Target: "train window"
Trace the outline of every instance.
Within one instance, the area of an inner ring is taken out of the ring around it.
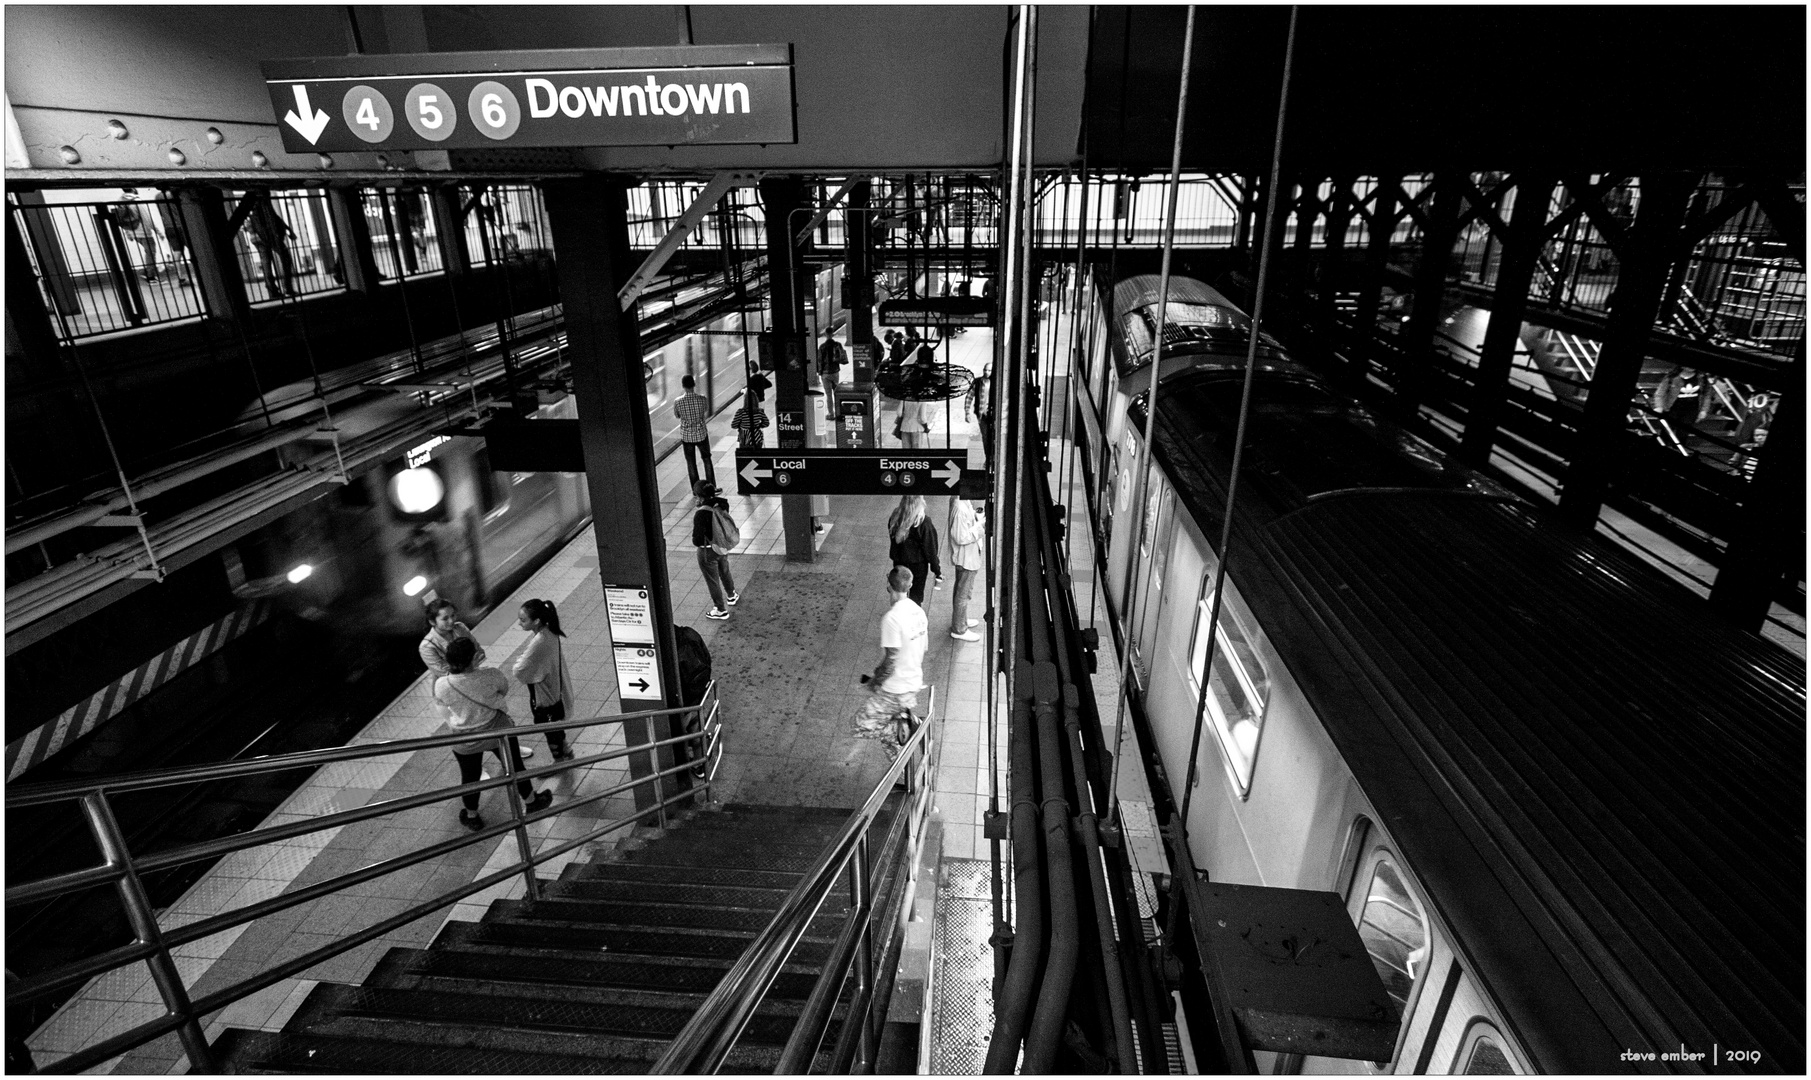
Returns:
[[[1229,592],[1221,609],[1206,711],[1213,718],[1228,765],[1241,796],[1248,796],[1261,729],[1271,684],[1256,645],[1261,635],[1249,613]],[[1190,649],[1190,676],[1198,693],[1207,657],[1207,635],[1203,632],[1211,614],[1213,599],[1213,576],[1210,571],[1204,583]]]
[[[1452,1071],[1466,1075],[1516,1075],[1522,1073],[1506,1050],[1500,1034],[1486,1021],[1475,1022],[1461,1043],[1461,1048],[1455,1064],[1462,1063]]]
[[[1399,871],[1389,858],[1376,858],[1358,925],[1360,935],[1385,986],[1397,1018],[1402,1017],[1428,951],[1428,936],[1426,922],[1419,905],[1407,888]]]

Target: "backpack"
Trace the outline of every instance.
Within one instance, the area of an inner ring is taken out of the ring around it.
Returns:
[[[725,508],[718,506],[714,506],[709,509],[712,516],[710,548],[720,555],[727,555],[741,540],[739,528]]]
[[[710,653],[698,631],[690,626],[677,626],[675,630],[682,698],[687,705],[700,703],[712,676],[712,666]]]

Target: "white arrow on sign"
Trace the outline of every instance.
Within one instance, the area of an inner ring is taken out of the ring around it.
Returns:
[[[934,474],[945,478],[946,486],[952,488],[956,487],[960,480],[962,471],[955,461],[947,461],[945,470],[937,470]]]
[[[774,474],[771,469],[760,469],[756,461],[749,461],[741,471],[741,476],[752,486],[757,485],[759,479],[771,478]]]
[[[300,111],[300,116],[295,109],[288,111],[284,117],[285,121],[313,145],[317,141],[329,121],[329,115],[324,111],[317,111],[312,108],[304,84],[295,84],[293,89],[297,107]]]

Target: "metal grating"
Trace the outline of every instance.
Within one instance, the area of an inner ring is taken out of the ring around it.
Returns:
[[[941,864],[935,910],[935,953],[932,984],[932,1025],[929,1073],[939,1075],[977,1075],[982,1071],[994,1021],[992,987],[994,969],[990,862],[983,860],[944,858]]]

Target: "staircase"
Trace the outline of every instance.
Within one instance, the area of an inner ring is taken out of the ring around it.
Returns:
[[[689,812],[662,829],[644,829],[598,859],[567,865],[557,881],[544,882],[542,900],[496,900],[480,922],[449,921],[427,949],[392,948],[360,986],[321,983],[279,1033],[228,1028],[215,1043],[216,1058],[226,1070],[242,1073],[646,1073],[849,817],[852,810],[725,804]],[[846,879],[828,899],[724,1065],[725,1073],[771,1072],[849,908]],[[823,1069],[841,1024],[840,1004],[814,1066]],[[902,796],[894,793],[878,822],[884,834]]]

